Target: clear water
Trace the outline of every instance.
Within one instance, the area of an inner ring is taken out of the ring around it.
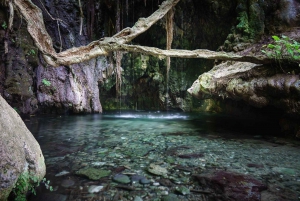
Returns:
[[[145,200],[161,200],[168,194],[175,193],[179,200],[206,200],[208,195],[191,193],[187,195],[176,194],[176,187],[184,186],[190,189],[200,189],[198,182],[192,179],[192,175],[218,169],[251,175],[255,178],[265,183],[269,188],[268,195],[273,194],[276,188],[288,189],[288,193],[281,193],[283,198],[287,200],[297,200],[300,195],[300,147],[293,142],[282,139],[278,136],[280,131],[279,126],[267,120],[260,121],[252,119],[233,118],[228,116],[204,113],[200,114],[185,113],[143,112],[108,112],[110,113],[75,116],[52,116],[32,118],[26,125],[40,144],[46,161],[47,171],[46,178],[50,180],[50,185],[54,188],[53,192],[43,189],[38,190],[38,196],[32,196],[29,200],[133,200],[139,197]],[[111,180],[113,176],[121,173],[127,175],[137,174],[143,176],[151,182],[147,185],[136,183],[122,185]],[[93,180],[81,175],[76,174],[77,171],[90,167],[112,171],[110,175],[97,180]],[[167,170],[167,175],[151,174],[148,170],[149,164],[155,164]],[[89,188],[94,185],[103,187],[102,191],[95,193],[89,192]],[[173,186],[169,187],[163,185],[158,182],[162,178],[172,182]],[[192,157],[182,157],[190,154],[197,154]],[[267,200],[270,198],[261,198]]]

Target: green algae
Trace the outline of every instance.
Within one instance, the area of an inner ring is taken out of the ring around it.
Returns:
[[[109,170],[98,169],[96,168],[89,167],[87,168],[81,169],[76,172],[77,175],[85,176],[92,180],[99,180],[101,178],[109,176],[111,173],[111,171]]]

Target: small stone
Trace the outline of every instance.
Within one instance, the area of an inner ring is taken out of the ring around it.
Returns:
[[[119,183],[126,184],[130,183],[131,182],[130,178],[126,175],[122,174],[118,174],[114,176],[113,179],[115,181]]]
[[[91,164],[95,166],[102,166],[106,164],[106,162],[92,162]]]
[[[149,172],[153,174],[158,175],[164,176],[167,175],[168,172],[167,169],[158,165],[156,165],[152,163],[152,164],[149,165],[148,170]]]
[[[132,175],[131,177],[131,181],[136,182],[140,182],[141,179],[146,179],[144,176],[140,175]]]
[[[144,178],[140,180],[140,183],[143,184],[150,184],[151,182],[151,181],[145,178]]]
[[[153,185],[154,186],[158,186],[161,185],[157,182],[154,182]]]
[[[179,200],[175,194],[168,194],[170,195],[163,196],[163,197],[162,201],[179,201]]]
[[[62,186],[66,188],[73,186],[75,183],[73,180],[68,180],[70,179],[66,180],[63,180],[61,184],[61,186]]]
[[[178,186],[180,187],[176,187],[176,191],[181,194],[183,195],[187,195],[190,194],[190,190],[186,187],[184,186]]]
[[[168,195],[169,194],[168,191],[162,191],[161,194],[164,195]]]
[[[65,175],[70,173],[70,172],[63,170],[63,171],[55,175],[57,177]]]
[[[89,187],[88,190],[89,193],[97,193],[101,191],[104,187],[103,186],[99,186],[93,185]]]
[[[134,198],[134,201],[143,201],[143,199],[141,197],[137,196]]]

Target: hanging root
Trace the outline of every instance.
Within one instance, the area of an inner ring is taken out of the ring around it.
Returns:
[[[121,72],[122,74],[121,65],[121,61],[123,57],[123,53],[119,51],[117,51],[115,52],[116,64],[116,92],[117,96],[120,95],[121,95],[121,91],[122,77]]]
[[[83,21],[83,15],[84,17],[82,9],[81,0],[78,0],[78,2],[80,10],[80,28],[79,35],[82,35]]]
[[[166,49],[169,50],[171,49],[171,47],[173,39],[173,25],[174,13],[173,9],[169,9],[171,10],[167,13],[166,18],[166,24],[167,40]],[[171,62],[171,61],[170,57],[167,57],[166,61],[167,67],[167,76],[168,78]]]
[[[9,4],[9,11],[10,13],[8,26],[8,30],[11,30],[12,29],[14,14],[14,9],[13,5],[11,1],[10,0],[8,6]]]
[[[4,44],[5,54],[9,53],[8,52],[8,35],[11,30],[12,30],[14,15],[14,10],[13,3],[10,1],[8,1],[9,12],[9,17],[8,26],[6,32],[5,36],[6,35],[5,39],[6,38],[4,41]],[[7,1],[5,2],[6,4],[7,2]]]

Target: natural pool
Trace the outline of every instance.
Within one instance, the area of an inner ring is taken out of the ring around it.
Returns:
[[[76,116],[52,116],[31,118],[26,124],[41,146],[46,161],[47,171],[46,177],[55,191],[51,192],[40,187],[36,196],[31,196],[30,200],[56,201],[71,200],[124,200],[132,200],[136,201],[147,200],[196,200],[200,201],[229,200],[261,200],[265,201],[286,200],[299,200],[300,194],[300,146],[295,142],[276,137],[279,133],[279,126],[269,121],[255,121],[251,119],[232,118],[228,116],[204,113],[200,114],[161,112],[106,112],[108,113]]]

